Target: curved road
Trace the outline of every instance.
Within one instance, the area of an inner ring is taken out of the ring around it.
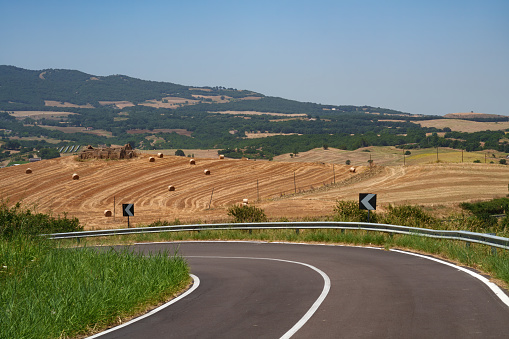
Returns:
[[[146,252],[179,248],[180,253],[188,260],[192,273],[199,277],[200,285],[189,295],[153,315],[101,336],[99,338],[281,338],[305,316],[321,296],[328,294],[314,314],[291,338],[507,338],[509,334],[509,307],[479,280],[458,269],[424,258],[401,253],[368,248],[314,245],[234,242],[184,242],[177,243],[139,244],[136,249]],[[326,280],[320,271],[330,278],[330,291],[326,292]]]

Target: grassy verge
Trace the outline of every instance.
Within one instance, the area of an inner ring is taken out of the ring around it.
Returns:
[[[188,267],[184,259],[176,253],[160,252],[146,256],[132,251],[128,248],[118,251],[112,248],[102,251],[89,248],[63,248],[59,242],[47,240],[34,235],[38,231],[50,230],[56,232],[72,229],[78,231],[81,227],[76,219],[58,218],[35,213],[18,205],[8,209],[5,204],[0,204],[0,306],[0,338],[62,338],[73,337],[96,331],[142,312],[147,308],[167,300],[184,289],[190,282]]]
[[[27,238],[19,238],[8,241],[0,241],[0,259],[2,266],[0,277],[0,303],[5,306],[1,309],[0,338],[53,338],[74,336],[96,330],[143,311],[146,306],[158,304],[184,288],[189,282],[188,267],[183,259],[170,253],[158,253],[147,257],[131,252],[127,249],[118,252],[113,249],[100,253],[91,248],[73,249],[59,249],[47,243]]]

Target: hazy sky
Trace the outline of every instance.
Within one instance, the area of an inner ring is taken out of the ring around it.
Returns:
[[[143,79],[198,86],[221,86],[253,90],[267,95],[325,104],[378,106],[413,113],[441,115],[456,112],[476,112],[509,115],[509,0],[441,0],[413,1],[374,0],[252,1],[122,0],[50,1],[0,0],[0,64],[38,70],[49,68],[75,69],[94,75],[121,74]]]

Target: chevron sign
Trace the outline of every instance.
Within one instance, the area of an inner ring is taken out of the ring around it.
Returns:
[[[360,193],[359,196],[359,209],[364,210],[376,210],[376,194],[366,193]]]

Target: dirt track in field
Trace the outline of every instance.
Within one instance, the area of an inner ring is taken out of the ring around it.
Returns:
[[[348,171],[350,166],[315,163],[296,163],[196,158],[196,165],[189,165],[189,158],[168,156],[149,163],[147,153],[136,159],[116,161],[95,160],[79,162],[70,157],[42,161],[35,163],[0,169],[0,196],[12,203],[22,199],[25,203],[37,205],[37,211],[56,215],[67,212],[69,217],[78,217],[87,229],[126,227],[127,219],[122,217],[121,203],[135,203],[135,216],[130,218],[132,224],[149,223],[158,220],[172,221],[177,218],[184,222],[202,221],[206,222],[227,220],[227,207],[242,202],[246,197],[253,204],[260,195],[260,201],[255,204],[263,209],[270,218],[291,218],[331,215],[336,199],[348,199],[357,200],[359,193],[376,193],[379,206],[390,203],[397,204],[407,203],[434,206],[442,205],[451,208],[463,201],[486,199],[505,196],[508,192],[509,176],[509,166],[477,164],[433,164],[412,166],[358,167],[357,173],[353,174]],[[109,218],[103,217],[104,209],[114,210],[114,200],[116,217]],[[79,174],[80,180],[71,180],[72,173]],[[31,175],[24,172],[28,166],[34,171]],[[176,191],[168,191],[168,185],[175,185]],[[204,175],[204,169],[209,169],[212,175]]]

